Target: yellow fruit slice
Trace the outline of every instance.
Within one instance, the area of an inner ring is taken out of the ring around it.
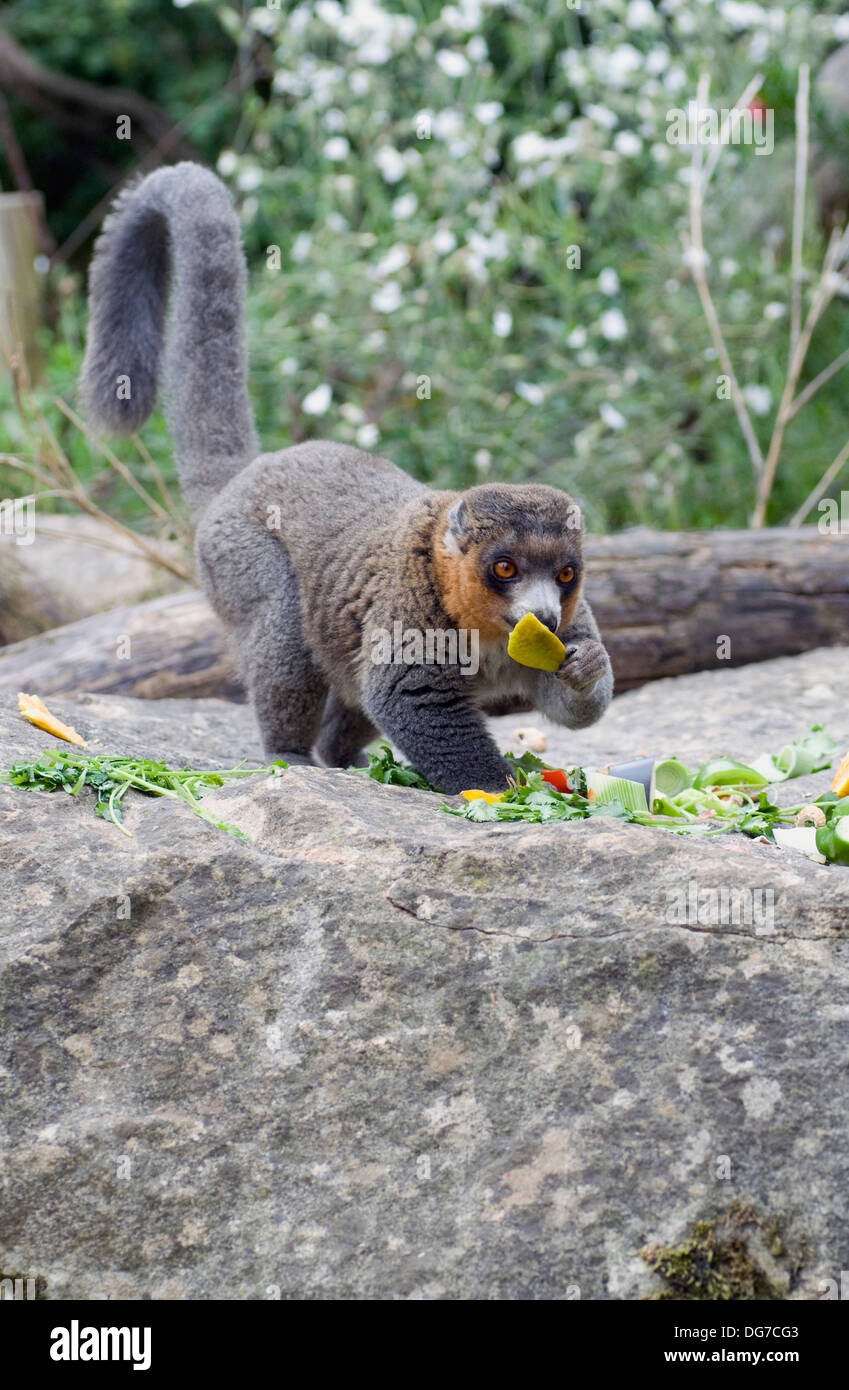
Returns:
[[[834,777],[832,785],[832,790],[842,797],[849,795],[849,753],[848,753],[841,762]]]
[[[76,731],[53,716],[46,707],[40,697],[19,692],[18,697],[20,711],[23,716],[36,726],[58,738],[80,746],[87,747],[86,743]]]
[[[533,613],[527,613],[515,626],[510,634],[507,650],[510,657],[522,665],[554,672],[560,667],[566,654],[566,647],[553,632],[537,619]]]
[[[484,791],[478,789],[464,790],[460,794],[463,798],[470,802],[479,799],[483,799],[489,803],[497,802],[503,799],[503,794],[489,794]]]

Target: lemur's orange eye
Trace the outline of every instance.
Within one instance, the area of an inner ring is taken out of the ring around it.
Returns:
[[[557,581],[562,584],[569,584],[575,579],[575,572],[574,568],[570,566],[566,566],[557,574]]]
[[[493,573],[498,579],[507,580],[514,578],[517,573],[517,566],[511,560],[505,559],[497,560],[493,565]]]

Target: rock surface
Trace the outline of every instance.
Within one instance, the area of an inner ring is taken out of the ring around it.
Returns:
[[[126,816],[132,839],[93,816],[91,801],[0,786],[0,854],[5,879],[0,930],[0,1268],[45,1277],[47,1298],[565,1298],[636,1299],[664,1289],[639,1250],[677,1242],[739,1198],[768,1222],[780,1220],[787,1257],[772,1258],[770,1283],[780,1296],[813,1298],[849,1264],[846,1043],[849,1014],[849,874],[737,837],[694,841],[607,820],[572,826],[480,826],[445,815],[432,794],[381,787],[356,774],[300,768],[227,789],[204,802],[252,835],[248,844],[207,825],[183,805],[138,798]],[[847,652],[831,650],[740,669],[676,678],[621,697],[596,728],[550,739],[547,761],[599,763],[643,749],[692,757],[771,751],[818,721],[848,748]],[[249,709],[224,703],[79,696],[50,702],[99,752],[143,752],[179,764],[224,766],[258,754]],[[13,696],[0,696],[0,762],[5,766],[55,742],[19,719]],[[713,890],[739,891],[737,919],[669,921],[676,894],[701,904]],[[784,786],[791,802],[825,788],[828,773]],[[528,716],[495,722],[505,748]]]

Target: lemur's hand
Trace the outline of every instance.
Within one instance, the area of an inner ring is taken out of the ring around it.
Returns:
[[[556,673],[557,678],[576,691],[583,693],[589,690],[611,669],[608,653],[601,643],[590,639],[585,639],[569,646],[564,660]]]

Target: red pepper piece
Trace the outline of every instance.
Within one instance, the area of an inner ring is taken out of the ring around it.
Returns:
[[[571,793],[572,789],[564,770],[559,769],[542,770],[542,776],[544,780],[555,788],[558,792],[565,793]]]

